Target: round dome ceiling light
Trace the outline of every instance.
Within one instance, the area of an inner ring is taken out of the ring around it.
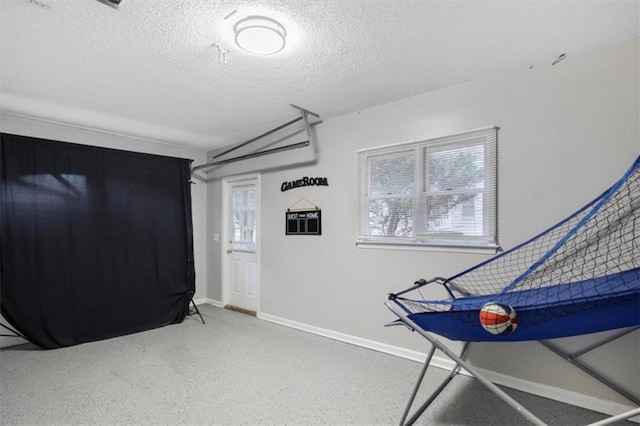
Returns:
[[[235,42],[240,48],[252,54],[265,55],[271,55],[279,52],[285,47],[286,41],[286,29],[278,22],[273,19],[262,16],[249,16],[237,22],[234,26]]]

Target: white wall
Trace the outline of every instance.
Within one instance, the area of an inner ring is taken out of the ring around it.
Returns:
[[[120,149],[124,150],[192,159],[196,162],[206,162],[206,152],[170,145],[106,134],[82,129],[0,114],[0,132],[89,145]],[[205,183],[199,182],[192,186],[192,203],[194,238],[194,256],[196,275],[196,293],[194,299],[204,298],[206,294],[207,272],[207,241],[206,237],[207,217],[207,191]],[[23,342],[21,339],[11,338],[0,338],[0,347]],[[8,324],[4,318],[2,318],[3,324]]]
[[[356,248],[357,149],[421,139],[492,125],[499,126],[500,243],[505,250],[540,231],[582,206],[616,180],[639,154],[638,59],[638,39],[620,45],[567,58],[555,66],[540,64],[479,81],[471,82],[324,121],[315,128],[320,157],[316,165],[262,173],[261,266],[261,312],[266,315],[422,352],[426,351],[425,340],[400,328],[383,328],[383,324],[395,318],[383,306],[386,294],[404,288],[420,277],[449,276],[488,257],[480,254],[372,249]],[[558,359],[536,343],[476,345],[470,356],[474,364],[522,379],[623,403],[622,399]],[[640,339],[637,332],[585,359],[638,393]],[[323,209],[322,237],[285,236],[283,215],[286,209],[303,196]],[[207,296],[220,300],[220,243],[210,243],[211,266]],[[220,231],[220,181],[209,184],[210,232]],[[330,187],[309,187],[280,192],[280,183],[306,176],[327,176]],[[565,347],[592,341],[592,335],[561,341]]]
[[[212,300],[222,302],[222,286],[221,282],[222,262],[222,241],[214,241],[213,234],[222,235],[222,187],[220,179],[213,179],[207,185],[208,196],[207,199],[208,237],[208,268],[207,297]]]

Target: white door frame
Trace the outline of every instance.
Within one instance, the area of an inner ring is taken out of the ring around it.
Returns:
[[[233,183],[246,180],[255,180],[256,186],[256,240],[257,270],[258,268],[256,294],[257,304],[256,313],[258,313],[260,308],[260,275],[261,265],[260,261],[261,255],[260,251],[261,219],[261,204],[260,200],[261,186],[261,175],[258,173],[253,173],[222,178],[222,203],[221,246],[221,263],[222,267],[221,280],[221,289],[222,303],[223,307],[229,304],[231,287],[232,286],[230,264],[231,257],[226,252],[229,247],[230,236],[231,204],[230,205],[231,192],[230,188]]]

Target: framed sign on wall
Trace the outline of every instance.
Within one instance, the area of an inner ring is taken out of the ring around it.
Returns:
[[[287,211],[285,214],[286,218],[286,235],[321,235],[321,210],[317,209],[309,210]]]

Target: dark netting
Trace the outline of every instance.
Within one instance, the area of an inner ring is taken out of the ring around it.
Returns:
[[[525,306],[547,309],[558,315],[567,310],[572,310],[567,300],[579,303],[582,310],[615,300],[611,295],[625,295],[637,292],[640,279],[640,226],[640,156],[624,177],[607,191],[586,206],[563,221],[528,241],[477,266],[443,281],[452,292],[456,299],[475,298],[481,301],[502,300],[514,307]],[[452,307],[452,301],[421,301],[404,299],[403,304],[412,313],[449,311]],[[548,288],[557,285],[558,290]],[[541,314],[541,320],[549,315]]]

